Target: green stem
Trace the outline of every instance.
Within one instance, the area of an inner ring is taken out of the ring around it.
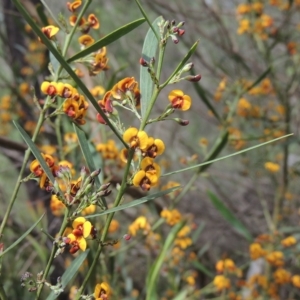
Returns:
[[[104,228],[102,232],[101,239],[99,244],[93,261],[90,268],[89,268],[88,272],[85,276],[84,280],[76,295],[76,296],[75,300],[79,300],[89,280],[91,275],[93,272],[103,248],[103,243],[105,240],[108,233],[108,231],[109,227],[114,215],[114,213],[110,213],[107,217]],[[134,150],[130,149],[129,153],[128,154],[128,159],[126,167],[124,173],[121,185],[113,206],[113,207],[117,207],[120,203],[125,192],[125,191],[127,184],[127,179],[131,164],[131,160],[132,160],[134,154]]]
[[[54,257],[58,247],[56,246],[58,245],[54,244],[52,250],[46,267],[41,281],[44,282],[50,270]],[[59,232],[58,235],[59,237],[62,236],[66,228],[68,223],[68,219],[70,211],[68,207],[65,210],[64,218]],[[37,292],[35,300],[38,300],[42,291],[44,284],[40,284],[38,289]]]

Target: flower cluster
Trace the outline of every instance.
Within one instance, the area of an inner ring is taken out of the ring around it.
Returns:
[[[65,243],[71,246],[69,252],[72,254],[76,253],[79,249],[83,251],[85,251],[87,246],[86,240],[87,236],[88,238],[91,234],[94,239],[95,237],[96,231],[92,224],[83,217],[78,217],[73,221],[72,225],[73,229],[71,233],[67,235],[67,239],[65,239]]]
[[[78,124],[81,125],[85,124],[86,121],[84,119],[88,107],[88,103],[83,95],[79,94],[76,88],[71,85],[67,83],[59,82],[53,82],[44,81],[41,85],[41,91],[45,94],[53,98],[60,97],[65,99],[62,106],[62,110],[64,113]]]

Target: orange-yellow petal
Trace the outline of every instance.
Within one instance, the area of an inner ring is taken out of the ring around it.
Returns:
[[[83,237],[85,238],[89,236],[91,232],[92,228],[92,224],[88,221],[85,221],[83,225]]]
[[[139,131],[137,135],[137,136],[139,140],[139,147],[142,151],[143,150],[147,148],[148,140],[148,136],[146,132],[144,131]]]
[[[184,95],[183,91],[179,90],[173,90],[169,93],[168,97],[171,102],[174,98],[178,97],[182,97]]]
[[[79,217],[75,219],[72,224],[72,226],[75,230],[78,226],[82,226],[86,221],[87,220],[83,217]]]
[[[181,110],[185,111],[189,109],[191,106],[191,100],[190,96],[186,95],[184,95],[183,98],[184,102],[183,100],[183,104]]]
[[[124,132],[123,137],[124,141],[127,143],[129,143],[131,139],[137,135],[138,131],[138,129],[133,127],[132,127],[128,129]]]
[[[133,185],[138,187],[143,179],[146,175],[145,171],[143,170],[139,170],[141,171],[138,171],[135,175],[133,179]]]
[[[83,251],[85,251],[87,246],[87,244],[85,238],[81,237],[82,238],[77,239],[78,244],[80,249]]]

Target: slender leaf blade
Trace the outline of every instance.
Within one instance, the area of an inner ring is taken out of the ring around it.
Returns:
[[[174,242],[175,239],[179,231],[182,229],[186,222],[185,221],[181,221],[173,227],[168,235],[166,240],[160,253],[156,260],[153,264],[148,274],[146,281],[146,285],[147,289],[146,294],[146,300],[155,300],[159,298],[157,298],[156,287],[156,283],[158,279],[159,272],[163,264],[168,251]]]
[[[202,272],[207,276],[211,278],[214,278],[214,274],[209,270],[201,263],[198,261],[194,261],[193,264],[193,266]]]
[[[71,264],[66,270],[62,276],[61,279],[62,288],[63,288],[64,290],[67,285],[72,279],[76,274],[82,264],[86,258],[90,250],[89,249],[79,254]],[[51,293],[47,298],[46,300],[53,300],[57,299],[57,295],[54,294],[54,292],[51,292]]]
[[[150,76],[146,67],[140,66],[140,80],[141,102],[141,114],[142,118],[145,116],[149,102],[150,102],[153,90],[154,85],[152,80]],[[142,58],[149,62],[151,58],[156,57],[156,53],[158,48],[158,41],[155,34],[151,28],[149,28],[144,41],[142,52]],[[161,15],[160,17],[156,18],[152,24],[155,31],[159,34],[159,29],[158,24],[162,19]]]
[[[85,216],[86,219],[95,217],[112,213],[119,211],[136,206],[147,202],[153,200],[157,198],[165,195],[179,188],[181,186],[178,186],[162,191],[149,195],[148,195],[137,200],[132,201],[128,203],[109,209],[93,215],[89,215]]]
[[[94,162],[89,146],[89,142],[87,138],[86,137],[85,132],[76,126],[76,124],[73,124],[74,129],[76,134],[77,135],[80,147],[81,150],[88,167],[89,171],[92,172],[96,170],[96,168]],[[97,175],[96,179],[96,183],[99,188],[100,186],[100,181]]]
[[[136,20],[121,27],[112,32],[85,49],[76,54],[67,60],[68,63],[72,62],[88,55],[102,48],[103,47],[108,45],[117,40],[128,33],[136,28],[145,22],[145,18],[141,18],[137,20]]]
[[[214,162],[220,161],[228,158],[231,157],[250,151],[268,144],[272,143],[281,139],[289,137],[293,135],[293,133],[291,133],[278,138],[262,143],[261,144],[250,147],[234,153],[218,158],[207,161],[204,162],[190,167],[184,168],[180,170],[174,171],[167,173],[161,175],[161,177],[183,172],[186,171],[187,171],[200,167],[211,164]]]
[[[211,202],[224,219],[231,225],[233,229],[243,236],[244,238],[250,242],[254,239],[253,238],[251,234],[247,228],[244,225],[234,214],[215,194],[210,191],[207,192],[207,193],[211,201]]]
[[[46,163],[39,150],[32,141],[31,139],[21,126],[15,121],[13,121],[14,124],[17,129],[28,146],[35,157],[39,162],[42,168],[51,182],[53,185],[55,181],[55,180],[53,175],[49,167]]]
[[[13,248],[19,244],[22,240],[26,238],[26,237],[38,224],[42,219],[43,218],[45,214],[43,214],[27,231],[12,244],[2,252],[0,252],[0,257],[1,257],[8,252]]]

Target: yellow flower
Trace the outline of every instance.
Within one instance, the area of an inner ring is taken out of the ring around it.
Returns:
[[[251,109],[251,105],[249,101],[245,98],[240,98],[238,103],[237,106],[237,114],[243,117],[247,117],[249,114]]]
[[[277,173],[280,169],[280,168],[279,164],[271,162],[266,162],[264,165],[265,169],[273,173]]]
[[[120,100],[124,98],[127,92],[132,92],[133,94],[135,90],[136,92],[138,88],[138,84],[134,77],[126,77],[114,85],[112,89],[111,90],[112,96],[116,99]]]
[[[46,35],[48,39],[50,39],[58,33],[59,29],[58,27],[51,25],[47,26],[42,28],[42,32]]]
[[[191,106],[191,103],[192,101],[189,95],[184,95],[183,91],[179,90],[174,90],[169,93],[168,98],[171,103],[172,107],[175,109],[179,109],[183,111],[184,111],[188,110]]]
[[[160,214],[162,218],[166,219],[166,223],[170,225],[171,226],[173,226],[179,222],[182,218],[181,213],[176,209],[171,210],[163,209]]]
[[[67,7],[69,11],[73,13],[74,12],[81,6],[82,2],[83,1],[78,0],[71,3],[69,2],[67,2]]]
[[[108,231],[109,233],[113,233],[117,231],[119,229],[120,225],[118,221],[114,219],[113,219],[110,224]]]
[[[72,254],[76,253],[79,249],[83,251],[87,250],[86,249],[87,244],[85,238],[82,236],[79,237],[74,235],[72,232],[70,235],[69,233],[67,237],[68,239],[67,243],[71,246],[71,247],[69,251]]]
[[[72,224],[73,229],[72,233],[77,237],[81,237],[81,236],[85,238],[89,236],[91,234],[92,228],[92,224],[83,217],[79,217],[75,219]]]
[[[95,29],[99,29],[100,25],[100,23],[97,18],[94,14],[90,14],[88,17],[88,19],[87,19],[89,27]]]
[[[108,283],[104,282],[100,283],[102,284],[97,284],[95,288],[94,293],[95,300],[109,300],[109,298],[111,294],[111,289]]]
[[[235,263],[230,259],[223,259],[225,260],[220,260],[216,263],[215,267],[217,271],[217,272],[222,273],[225,271],[235,271],[236,269]]]
[[[132,236],[136,236],[138,230],[142,229],[144,230],[144,234],[146,234],[150,231],[151,227],[146,218],[147,217],[141,216],[140,215],[129,227],[129,232]]]
[[[291,278],[291,273],[286,270],[282,268],[278,268],[273,274],[275,281],[278,284],[286,284],[290,282]]]
[[[174,242],[174,245],[180,247],[181,249],[185,249],[191,245],[192,245],[192,239],[188,237],[183,237],[185,238],[176,238]]]
[[[245,33],[250,32],[250,20],[248,19],[243,19],[239,21],[239,27],[237,31],[238,34],[240,35]]]
[[[114,140],[111,139],[106,142],[108,143],[100,143],[96,145],[96,150],[100,152],[102,154],[103,158],[108,159],[115,159],[117,158],[119,154],[118,152],[118,148],[117,148]]]
[[[293,276],[292,276],[291,280],[293,285],[298,288],[300,288],[300,275],[295,275]]]
[[[152,137],[148,137],[148,141],[146,149],[143,151],[143,155],[146,156],[153,158],[154,158],[158,155],[161,155],[165,150],[165,146],[163,141],[159,139],[155,139]]]
[[[86,215],[93,214],[96,210],[97,206],[93,204],[91,205],[90,205],[81,211],[81,213],[83,216]]]
[[[252,260],[255,260],[266,255],[266,251],[263,249],[259,243],[252,243],[249,248],[250,256]]]
[[[83,35],[78,38],[78,42],[82,45],[86,47],[92,45],[95,41],[90,35],[86,34],[84,35]]]
[[[227,278],[223,275],[219,275],[215,276],[215,277],[213,281],[213,285],[214,284],[218,291],[223,291],[221,290],[229,289],[231,285],[230,279]]]
[[[281,241],[281,244],[285,247],[290,247],[296,244],[297,242],[296,238],[294,236],[290,236],[286,238]]]
[[[57,87],[57,83],[55,82],[50,82],[44,81],[41,85],[41,90],[43,93],[48,95],[52,97],[56,95],[57,95],[58,91]]]
[[[65,206],[63,202],[58,199],[56,195],[52,195],[51,197],[50,206],[51,211],[53,214],[54,215],[58,217],[63,215],[66,207]]]
[[[148,142],[148,136],[146,132],[144,131],[139,131],[137,128],[131,127],[124,132],[123,137],[124,141],[129,144],[130,148],[135,148],[133,149],[140,148],[141,150],[145,150],[147,148]]]
[[[280,251],[273,251],[266,256],[266,260],[272,265],[278,267],[280,267],[284,265],[284,256],[282,252]]]
[[[239,4],[236,10],[237,14],[246,14],[250,12],[251,10],[251,6],[248,4]]]
[[[102,86],[98,85],[98,86],[93,87],[90,91],[94,97],[96,97],[104,95],[105,91],[105,88]]]
[[[64,141],[68,144],[76,143],[77,141],[77,137],[76,133],[72,132],[67,132],[69,133],[65,133],[64,136]]]

